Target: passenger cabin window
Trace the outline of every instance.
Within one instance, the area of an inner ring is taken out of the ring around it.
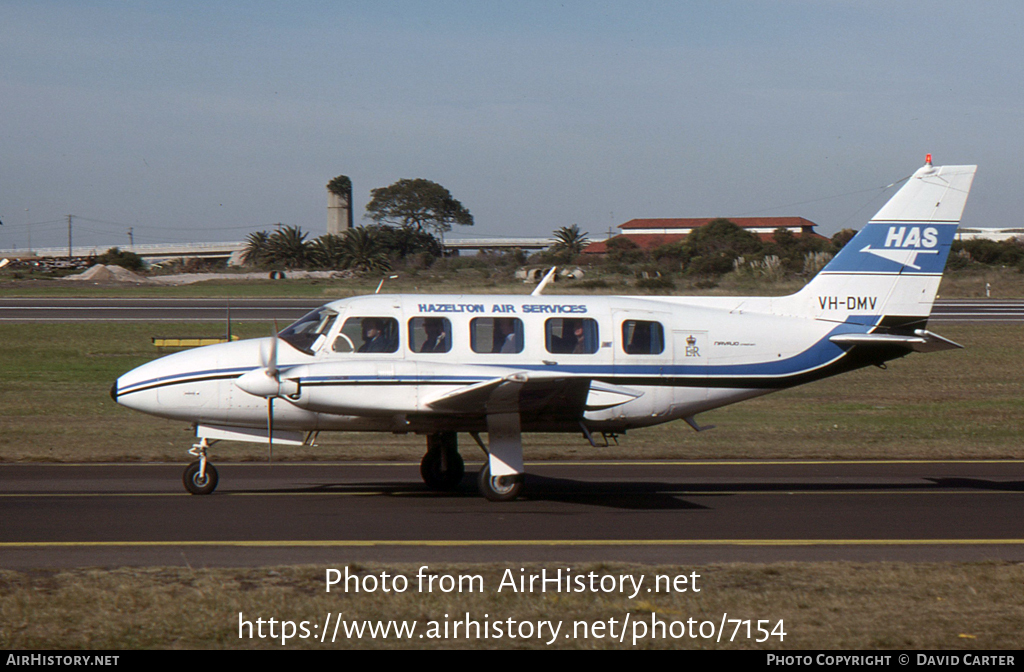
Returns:
[[[419,353],[445,353],[451,350],[452,345],[451,336],[452,330],[450,321],[446,318],[436,317],[416,317],[409,320],[408,327],[408,341],[410,350]]]
[[[522,352],[524,346],[523,329],[523,322],[517,318],[474,318],[470,323],[471,345],[473,351],[477,353],[492,353],[513,354]]]
[[[551,318],[546,321],[545,326],[546,345],[548,352],[556,354],[595,354],[599,348],[598,325],[595,320],[587,318]]]
[[[277,336],[297,349],[310,354],[321,347],[337,317],[337,313],[333,310],[322,307],[310,312],[280,332]]]
[[[398,350],[398,335],[399,327],[396,319],[388,317],[351,317],[346,320],[333,344],[333,351],[341,353],[392,353]]]
[[[622,337],[623,349],[627,354],[642,355],[652,355],[661,354],[664,349],[664,332],[661,323],[650,321],[628,320],[623,322],[622,329]]]

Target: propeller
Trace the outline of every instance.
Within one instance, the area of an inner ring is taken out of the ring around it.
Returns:
[[[273,440],[273,427],[274,415],[273,411],[274,399],[279,397],[297,395],[300,387],[296,381],[287,379],[282,380],[278,366],[278,339],[275,321],[275,329],[269,344],[269,356],[263,345],[260,349],[261,368],[254,369],[239,377],[235,382],[238,387],[247,393],[267,399],[267,418],[269,453],[272,462]]]

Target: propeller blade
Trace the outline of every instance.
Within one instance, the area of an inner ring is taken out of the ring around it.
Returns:
[[[273,455],[273,397],[268,397],[268,437],[269,453],[268,462],[272,463]]]
[[[266,366],[268,375],[277,380],[278,378],[277,357],[278,343],[276,324],[275,320],[275,330],[271,337],[270,356],[270,361]]]

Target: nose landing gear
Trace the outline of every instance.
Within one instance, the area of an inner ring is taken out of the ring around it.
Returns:
[[[187,491],[195,495],[208,495],[216,489],[219,480],[217,471],[207,458],[207,450],[209,446],[207,439],[203,438],[189,450],[189,454],[200,459],[189,464],[183,475],[183,484]]]

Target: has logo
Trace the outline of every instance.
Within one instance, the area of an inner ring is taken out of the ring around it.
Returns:
[[[932,248],[937,248],[939,231],[934,227],[906,226],[890,226],[886,235],[883,248],[872,248],[870,244],[861,249],[861,253],[866,253],[918,270],[922,269],[917,263],[918,254],[939,254],[938,250]]]

